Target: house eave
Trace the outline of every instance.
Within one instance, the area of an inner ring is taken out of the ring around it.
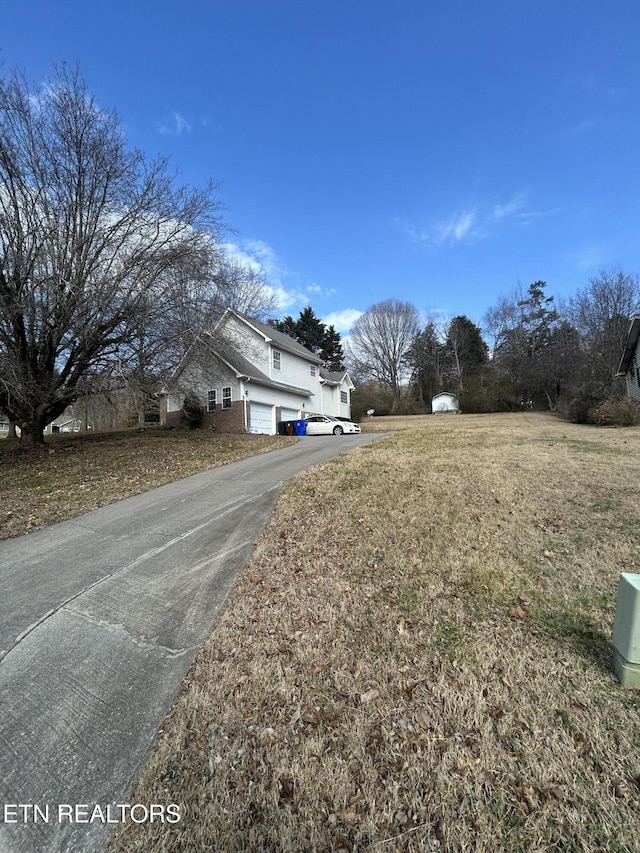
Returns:
[[[251,329],[267,343],[276,347],[276,348],[297,356],[306,358],[309,362],[321,365],[323,360],[284,333],[280,333],[274,329],[274,335],[269,334],[269,327],[265,324],[252,318],[242,314],[234,309],[228,308],[225,313],[216,326],[216,328],[222,325],[224,320],[227,315],[232,315]]]
[[[620,362],[616,376],[621,377],[626,376],[632,358],[635,351],[638,340],[640,336],[640,316],[636,315],[632,320],[628,332],[624,350]]]
[[[310,390],[273,381],[273,380],[244,375],[246,376],[237,377],[251,383],[300,396],[307,398],[311,398],[313,394]]]

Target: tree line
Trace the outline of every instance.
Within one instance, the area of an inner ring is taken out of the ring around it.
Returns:
[[[225,248],[226,228],[215,182],[199,188],[182,185],[164,158],[151,159],[126,145],[118,115],[99,106],[79,71],[62,66],[46,84],[35,88],[17,71],[0,79],[0,412],[21,429],[22,444],[42,444],[44,427],[77,401],[125,394],[142,424],[151,400],[203,329],[210,330],[228,306],[266,321],[276,310],[275,297],[259,271],[236,260]],[[290,316],[270,322],[314,352],[331,371],[349,370],[356,385],[353,415],[375,408],[378,413],[428,411],[433,394],[446,390],[458,394],[463,411],[499,411],[533,406],[556,409],[576,400],[586,404],[621,393],[616,373],[631,316],[640,311],[638,276],[620,270],[603,272],[567,302],[558,305],[542,280],[513,291],[488,310],[480,326],[463,314],[444,322],[435,316],[424,317],[412,303],[392,299],[372,305],[355,323],[344,348],[338,331],[320,321],[309,305],[296,320]]]
[[[457,394],[463,412],[513,411],[528,408],[567,411],[574,419],[603,401],[624,395],[624,381],[616,376],[632,316],[640,312],[640,281],[637,275],[620,270],[602,271],[572,297],[557,303],[544,281],[535,281],[526,290],[518,286],[487,311],[480,326],[463,314],[444,321],[432,314],[425,320],[413,304],[393,299],[374,304],[355,322],[350,335],[347,359],[357,388],[354,398],[354,414],[359,415],[373,407],[379,414],[430,411],[431,397],[443,391]]]

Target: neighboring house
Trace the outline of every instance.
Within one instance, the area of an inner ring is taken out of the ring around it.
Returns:
[[[63,414],[45,427],[44,435],[61,433],[78,432],[82,429],[83,425],[82,420],[74,416],[73,408],[69,407]]]
[[[617,376],[624,376],[626,380],[627,393],[629,397],[636,400],[640,400],[640,316],[635,316],[631,322],[625,345],[624,351],[618,369]]]
[[[444,413],[448,412],[453,413],[458,413],[459,409],[458,398],[454,395],[449,393],[443,392],[432,397],[432,413]]]
[[[351,415],[351,393],[354,387],[346,372],[336,373],[327,371],[319,358],[292,338],[261,322],[228,308],[212,333],[202,333],[185,355],[168,383],[160,399],[160,423],[171,427],[180,425],[182,418],[181,411],[186,394],[195,393],[204,409],[202,426],[224,432],[244,432],[276,434],[278,422],[303,418],[318,413],[349,419]]]
[[[61,432],[78,432],[82,425],[80,420],[71,416],[68,409],[67,411],[45,427],[43,431],[45,435],[55,434]],[[0,412],[0,435],[8,434],[10,425],[8,417],[4,413]],[[16,425],[15,428],[17,437],[21,432],[20,427]]]

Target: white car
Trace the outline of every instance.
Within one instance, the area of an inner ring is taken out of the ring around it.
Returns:
[[[343,421],[334,417],[326,416],[312,416],[306,419],[306,435],[321,435],[332,434],[336,435],[349,434],[357,434],[361,432],[361,428],[358,424],[348,421]]]

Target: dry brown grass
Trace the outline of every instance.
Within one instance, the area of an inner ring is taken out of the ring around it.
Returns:
[[[622,689],[611,676],[611,632],[619,571],[636,571],[639,563],[637,478],[640,428],[611,431],[572,425],[541,414],[428,418],[401,423],[393,436],[303,473],[285,487],[275,511],[224,610],[200,652],[161,731],[156,750],[129,802],[181,804],[179,825],[123,825],[109,853],[132,851],[634,851],[640,838],[639,695]]]
[[[208,432],[162,429],[158,428],[107,433],[58,435],[49,438],[45,447],[22,451],[16,441],[0,440],[0,539],[22,534],[68,519],[121,499],[211,468],[286,445],[296,439],[254,435],[221,435]]]

